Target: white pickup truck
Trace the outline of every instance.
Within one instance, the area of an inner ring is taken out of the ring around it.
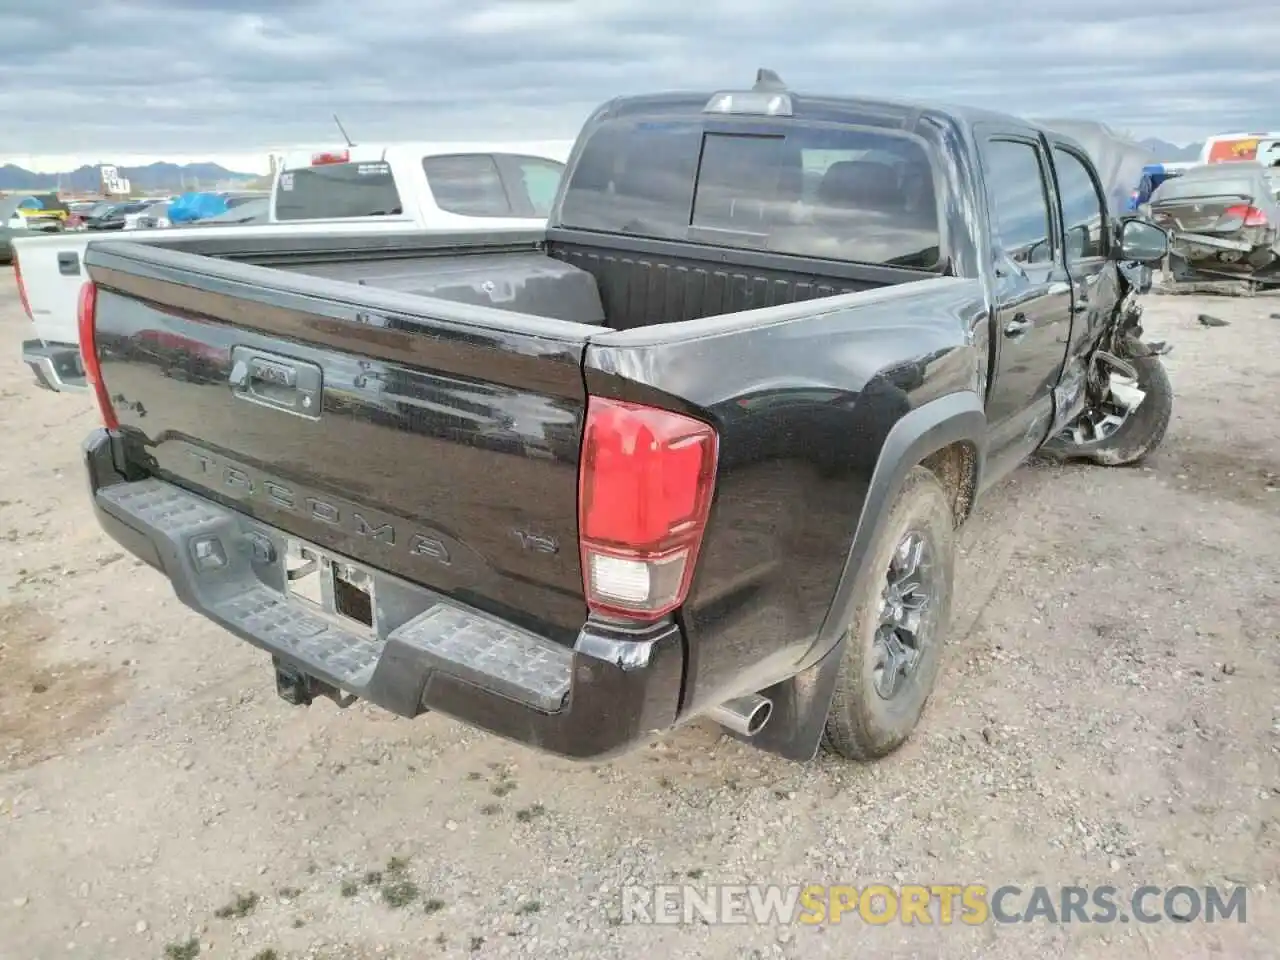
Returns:
[[[320,237],[339,227],[346,233],[386,233],[527,230],[543,225],[574,142],[558,141],[405,143],[343,146],[331,150],[284,155],[272,187],[269,222],[235,226],[196,226],[131,231],[130,240],[176,246],[198,239],[206,243],[225,236],[233,243],[250,231],[259,254],[277,244],[295,251],[306,247],[306,237]],[[14,239],[13,260],[21,302],[34,327],[23,345],[23,357],[40,385],[56,391],[84,388],[77,324],[77,301],[85,276],[83,261],[88,244],[120,236],[114,233],[97,234],[64,232]]]

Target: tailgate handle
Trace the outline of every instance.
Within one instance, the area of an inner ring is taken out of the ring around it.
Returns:
[[[319,418],[321,403],[322,371],[318,365],[237,346],[232,351],[232,367],[229,377],[231,389],[237,398],[312,419]]]
[[[59,252],[57,255],[57,262],[60,275],[77,276],[80,274],[80,265],[78,253],[72,251],[67,252]]]
[[[246,362],[242,361],[233,366],[232,380],[239,386],[246,387],[256,384],[292,389],[297,388],[297,369],[291,365],[277,362],[254,356]]]

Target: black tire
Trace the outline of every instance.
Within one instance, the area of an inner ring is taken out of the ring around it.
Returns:
[[[1158,447],[1164,438],[1172,415],[1173,393],[1171,382],[1158,355],[1126,358],[1138,373],[1138,386],[1146,394],[1138,407],[1113,434],[1101,440],[1078,444],[1060,435],[1047,442],[1041,450],[1045,455],[1058,460],[1084,459],[1104,466],[1121,466],[1139,463]]]
[[[910,471],[859,573],[852,614],[824,736],[824,746],[847,759],[865,761],[880,759],[900,747],[915,729],[935,683],[940,661],[943,634],[949,623],[954,570],[954,515],[948,496],[935,474],[919,465]],[[876,689],[876,639],[887,580],[895,553],[908,533],[919,534],[925,543],[929,563],[930,609],[928,626],[920,631],[919,658],[899,691],[888,700]]]

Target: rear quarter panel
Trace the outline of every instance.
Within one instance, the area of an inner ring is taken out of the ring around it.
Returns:
[[[721,436],[716,497],[683,620],[689,640],[688,676],[682,710],[694,711],[784,678],[809,661],[837,589],[879,453],[891,428],[907,413],[937,398],[964,391],[980,394],[986,373],[986,306],[977,280],[935,279],[800,304],[594,337],[585,361],[588,392],[669,406],[714,423]]]

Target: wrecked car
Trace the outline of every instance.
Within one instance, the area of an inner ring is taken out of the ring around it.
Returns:
[[[1250,161],[1199,166],[1160,185],[1151,196],[1151,220],[1171,233],[1170,269],[1175,281],[1213,280],[1247,280],[1259,285],[1274,285],[1280,282],[1280,168],[1268,168]]]

